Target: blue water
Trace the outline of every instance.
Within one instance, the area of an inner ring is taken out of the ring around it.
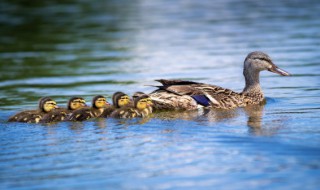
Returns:
[[[24,2],[4,0],[0,2],[0,109],[0,189],[240,189],[319,189],[320,185],[320,47],[320,2],[316,0],[296,1],[242,1],[238,0],[196,1],[189,0],[173,1],[143,0],[134,2],[122,0],[116,1],[40,1]],[[266,51],[278,66],[294,75],[290,77],[283,77],[267,72],[261,73],[261,84],[267,100],[266,105],[224,111],[220,110],[185,112],[163,112],[146,119],[120,120],[109,118],[78,123],[66,122],[54,124],[40,124],[6,123],[8,117],[21,110],[34,109],[40,96],[50,96],[56,100],[60,106],[64,106],[68,98],[75,95],[81,95],[89,102],[94,95],[101,94],[110,99],[113,93],[120,90],[132,95],[136,91],[152,92],[157,84],[154,80],[159,78],[184,79],[214,84],[241,92],[244,86],[242,71],[243,61],[248,53],[255,50]]]

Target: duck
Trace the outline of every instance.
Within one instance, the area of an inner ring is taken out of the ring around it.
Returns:
[[[113,105],[112,106],[108,106],[101,115],[100,117],[104,117],[105,118],[110,116],[112,112],[116,111],[115,110],[128,105],[132,103],[131,102],[130,97],[126,94],[122,92],[118,91],[119,92],[115,92],[112,97],[112,101]]]
[[[34,123],[39,123],[44,116],[45,118],[45,115],[58,108],[56,101],[49,97],[42,97],[39,101],[37,110],[28,110],[20,112],[12,116],[8,119],[8,122],[15,122]]]
[[[262,103],[264,100],[264,95],[260,83],[259,75],[261,71],[267,71],[275,73],[282,76],[290,76],[291,74],[275,65],[269,55],[260,51],[255,51],[248,54],[244,61],[244,66],[243,73],[245,80],[245,86],[242,92],[236,92],[229,89],[214,85],[190,81],[178,80],[171,80],[163,79],[155,80],[163,84],[160,86],[154,86],[158,88],[149,94],[150,97],[154,103],[153,108],[157,110],[195,110],[201,108],[233,109],[239,107],[244,107],[248,105],[254,105]]]
[[[148,110],[148,106],[153,106],[148,103],[148,100],[149,96],[147,95],[143,95],[134,99],[134,104],[125,106],[119,109],[117,109],[113,112],[112,112],[110,117],[119,118],[131,118],[140,117],[144,118],[148,116],[150,114]]]
[[[67,108],[58,108],[50,112],[43,117],[40,122],[45,123],[57,122],[66,120],[69,115],[74,111],[81,108],[86,107],[86,101],[81,97],[71,97],[68,102],[67,104]]]
[[[147,115],[149,115],[153,113],[153,103],[151,98],[146,93],[139,91],[138,91],[134,93],[132,97],[134,101],[137,97],[138,98],[142,96],[148,96],[147,98],[147,102],[149,106],[146,107],[148,108],[146,108],[148,112]]]
[[[92,100],[92,106],[90,107],[84,107],[76,110],[72,112],[70,116],[66,119],[69,121],[84,121],[92,118],[96,118],[101,116],[101,115],[107,107],[111,106],[110,105],[107,101],[105,97],[101,95],[96,95]]]

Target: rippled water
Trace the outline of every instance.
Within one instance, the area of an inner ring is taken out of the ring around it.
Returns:
[[[0,4],[0,99],[0,189],[187,189],[318,189],[320,185],[320,121],[319,117],[320,109],[320,48],[320,4],[318,0],[294,1],[242,1],[238,0],[198,1],[185,0],[177,1],[76,1],[16,1],[2,0]],[[71,95],[81,95],[89,102],[93,95],[102,94],[110,98],[113,92],[120,90],[131,94],[136,91],[151,92],[154,88],[146,85],[156,85],[155,78],[178,78],[210,83],[240,91],[244,85],[242,70],[243,60],[248,53],[256,50],[267,52],[278,66],[292,73],[292,77],[283,77],[267,72],[261,73],[261,83],[267,99],[266,105],[228,111],[159,113],[148,119],[121,120],[113,119],[104,119],[78,123],[67,122],[49,125],[14,123],[6,123],[9,116],[21,110],[34,108],[41,96],[50,96],[63,106]]]

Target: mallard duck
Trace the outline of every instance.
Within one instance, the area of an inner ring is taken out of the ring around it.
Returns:
[[[150,105],[146,108],[148,111],[148,115],[152,113],[153,111],[153,106],[152,108],[153,104],[152,99],[146,94],[144,92],[138,91],[139,92],[135,92],[132,97],[134,101],[137,97],[138,98],[142,96],[146,96],[144,95],[148,96],[147,101],[148,105]]]
[[[110,106],[111,105],[107,102],[105,97],[101,95],[97,95],[99,96],[95,96],[92,101],[92,106],[90,107],[86,107],[78,109],[72,112],[72,113],[68,118],[67,120],[72,121],[82,121],[87,120],[92,118],[96,118],[100,116],[102,114],[106,107]]]
[[[69,99],[67,106],[67,108],[58,108],[50,112],[44,116],[41,120],[42,123],[46,123],[57,122],[66,120],[69,115],[74,111],[81,108],[86,107],[86,103],[84,99],[81,97],[73,97]]]
[[[121,108],[117,109],[113,112],[112,111],[111,117],[120,118],[128,118],[143,117],[147,117],[149,113],[148,108],[150,106],[151,106],[148,102],[149,95],[143,95],[142,96],[135,98],[133,107],[132,105],[125,106]]]
[[[49,97],[44,97],[39,100],[38,109],[39,110],[29,110],[23,111],[14,115],[15,116],[11,116],[8,121],[11,122],[16,122],[35,123],[39,123],[42,118],[47,114],[54,110],[54,109],[58,108],[57,104],[54,100]]]
[[[113,94],[112,99],[113,104],[112,106],[108,106],[101,115],[100,117],[109,117],[112,112],[131,103],[130,98],[128,95],[122,92],[117,92]]]
[[[186,110],[194,110],[200,107],[209,107],[225,109],[230,109],[238,107],[243,107],[247,105],[260,104],[264,99],[264,95],[260,86],[259,79],[259,72],[265,70],[284,76],[289,76],[290,74],[276,66],[268,55],[262,52],[256,51],[248,54],[246,58],[245,57],[243,74],[245,78],[245,86],[242,92],[238,93],[228,89],[213,85],[190,81],[174,80],[167,80],[163,79],[157,80],[163,86],[156,86],[159,88],[150,94],[150,96],[153,101],[155,109],[164,110],[175,110],[179,109]]]

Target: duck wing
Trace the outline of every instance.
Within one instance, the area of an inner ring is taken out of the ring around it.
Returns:
[[[68,116],[69,113],[70,115],[70,111],[64,108],[57,108],[44,115],[42,119],[41,118],[41,122],[46,123],[57,122],[66,120]]]
[[[92,108],[85,107],[87,108],[82,108],[74,111],[69,117],[67,120],[72,121],[82,121],[87,120],[91,118],[94,118],[95,116],[91,109]]]
[[[199,84],[199,83],[191,81],[175,80],[159,79],[154,81],[160,82],[162,85],[166,86],[167,85],[186,85],[195,84]]]
[[[130,107],[126,107],[117,109],[113,112],[112,112],[110,116],[116,118],[130,118],[141,117],[141,115],[137,109]]]
[[[16,114],[12,116],[8,119],[8,122],[27,122],[25,123],[29,122],[30,124],[30,122],[34,123],[40,119],[36,119],[42,117],[39,110],[25,110],[27,111],[23,111]]]
[[[229,89],[223,88],[219,86],[200,83],[190,81],[174,80],[170,80],[160,79],[159,82],[163,84],[163,86],[158,86],[159,90],[163,90],[173,94],[182,96],[186,95],[191,97],[199,104],[205,107],[210,106],[217,108],[221,108],[228,109],[235,107],[242,106],[243,102],[243,95],[233,91]]]

